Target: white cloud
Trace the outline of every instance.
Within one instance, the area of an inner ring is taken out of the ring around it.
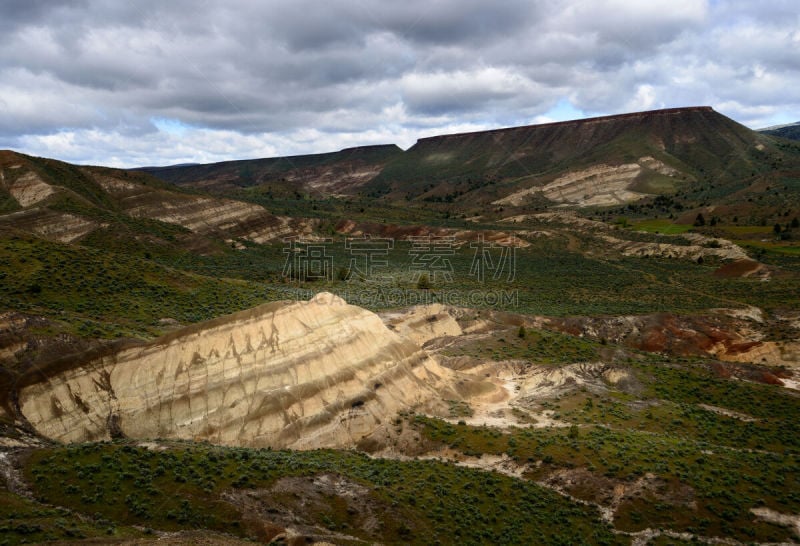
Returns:
[[[656,101],[656,92],[654,86],[647,84],[643,84],[638,86],[636,93],[632,100],[627,104],[627,109],[631,111],[641,111],[659,108],[659,106]]]
[[[569,113],[556,105],[570,104],[572,111],[595,115],[680,105],[708,104],[746,124],[756,127],[800,119],[800,14],[793,0],[768,0],[755,4],[741,0],[652,0],[646,3],[623,0],[513,0],[494,4],[476,0],[409,0],[405,2],[278,0],[256,3],[240,0],[111,3],[95,0],[49,2],[46,9],[13,0],[18,6],[4,10],[0,36],[0,146],[73,161],[130,166],[329,151],[356,144],[395,143],[407,148],[420,136],[560,119]]]

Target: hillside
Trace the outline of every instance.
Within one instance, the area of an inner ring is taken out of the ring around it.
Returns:
[[[178,237],[188,244],[194,239],[196,244],[207,244],[201,240],[228,241],[242,239],[260,242],[279,238],[299,230],[310,229],[302,222],[274,216],[260,206],[181,190],[144,173],[97,167],[77,166],[49,159],[31,157],[9,151],[0,151],[0,188],[4,196],[3,201],[7,214],[0,216],[0,224],[33,233],[51,240],[71,242],[105,230],[118,234],[125,228],[136,239],[159,236],[158,232],[176,232],[175,225],[185,237]]]
[[[350,447],[399,412],[428,402],[433,408],[444,394],[451,376],[417,346],[387,329],[377,316],[329,294],[319,294],[307,302],[277,302],[176,331],[147,345],[104,354],[87,355],[84,360],[57,361],[24,376],[18,384],[20,413],[41,435],[64,442],[79,442],[118,437],[141,438],[167,437],[209,441],[224,445],[279,448]]]
[[[405,199],[438,202],[495,204],[540,209],[553,206],[606,207],[638,201],[652,196],[685,193],[690,199],[712,182],[721,201],[753,184],[762,177],[773,176],[776,168],[797,167],[798,150],[785,151],[775,143],[707,107],[695,107],[654,111],[473,133],[450,135],[421,139],[399,159],[391,163],[364,190],[389,199]]]
[[[758,132],[769,135],[793,140],[800,140],[800,121],[795,123],[761,129]]]
[[[296,543],[351,543],[462,544],[467,537],[479,543],[528,544],[641,544],[705,543],[723,537],[742,543],[792,543],[794,515],[799,508],[796,473],[800,404],[791,370],[737,362],[737,354],[705,359],[724,329],[738,328],[750,337],[723,339],[727,346],[749,352],[762,334],[759,313],[721,309],[707,317],[664,315],[550,321],[546,318],[432,305],[376,316],[323,294],[306,303],[275,303],[170,334],[152,344],[92,355],[85,366],[62,361],[23,379],[18,407],[45,435],[79,443],[45,445],[8,455],[9,489],[28,483],[29,496],[0,488],[8,530],[12,542],[82,537],[98,541],[136,537],[138,542],[235,543],[230,536],[267,542],[290,538]],[[247,445],[342,446],[349,449],[279,450],[241,447]],[[672,330],[681,347],[650,344]],[[798,344],[784,347],[797,361]],[[567,333],[583,326],[582,337]],[[70,507],[60,513],[43,508]]]
[[[236,191],[242,188],[257,186],[277,196],[292,196],[296,192],[323,195],[351,193],[376,176],[385,165],[403,152],[397,145],[378,145],[349,148],[336,152],[271,158],[233,161],[201,165],[181,165],[166,167],[149,167],[138,169],[174,184],[207,190],[216,193]]]

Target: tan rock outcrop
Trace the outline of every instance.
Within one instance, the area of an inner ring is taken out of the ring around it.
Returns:
[[[179,225],[198,233],[206,233],[221,232],[261,243],[295,234],[294,226],[290,225],[290,219],[272,216],[263,208],[257,205],[238,201],[182,194],[163,191],[147,191],[122,198],[122,203],[126,213],[138,218],[148,218]]]
[[[545,185],[521,189],[492,203],[502,205],[522,206],[533,195],[540,193],[548,199],[557,203],[574,204],[581,206],[607,206],[639,200],[647,195],[627,189],[642,171],[642,165],[635,163],[616,166],[601,164],[583,170],[566,173]]]
[[[22,389],[19,396],[21,412],[38,431],[49,438],[69,442],[104,439],[116,433],[142,439],[161,437],[204,440],[227,445],[306,448],[351,446],[403,410],[426,404],[429,410],[455,394],[442,395],[453,372],[443,368],[415,343],[390,331],[376,314],[348,304],[336,296],[322,293],[307,302],[276,302],[174,332],[153,343],[92,359]]]
[[[387,314],[384,319],[389,328],[397,332],[400,336],[411,340],[418,344],[423,345],[431,340],[447,336],[459,336],[464,333],[458,323],[442,304],[433,304],[416,306],[401,314]]]
[[[727,239],[710,237],[702,234],[689,232],[678,235],[657,234],[653,236],[664,242],[648,242],[626,239],[628,233],[602,222],[584,218],[572,212],[546,212],[548,213],[514,215],[500,221],[514,223],[529,221],[568,227],[583,235],[596,239],[599,244],[593,248],[602,248],[603,253],[612,248],[625,256],[638,257],[653,257],[679,259],[695,261],[699,258],[719,258],[723,260],[745,260],[749,257],[742,248]],[[769,276],[767,268],[759,267],[759,276]],[[520,233],[528,237],[537,237],[537,232],[525,231]],[[553,233],[560,233],[557,228]],[[687,239],[690,244],[685,245]]]
[[[55,189],[43,181],[35,172],[27,172],[15,180],[8,188],[9,193],[13,196],[22,207],[28,207],[37,203],[45,199],[55,193]]]
[[[794,342],[756,341],[749,343],[745,343],[740,347],[730,347],[720,344],[715,348],[715,355],[722,360],[732,362],[758,363],[773,366],[799,367],[800,361],[800,343]]]
[[[640,257],[654,257],[680,259],[695,261],[701,258],[716,257],[725,260],[741,260],[749,258],[747,254],[740,246],[723,239],[713,239],[696,234],[684,234],[683,237],[700,244],[680,245],[667,242],[661,243],[633,241],[629,241],[608,235],[601,235],[597,237],[609,246],[618,250],[625,256]],[[712,241],[716,241],[717,246],[704,246]]]
[[[0,225],[9,225],[17,229],[28,231],[48,240],[67,243],[77,240],[104,225],[77,215],[35,207],[28,209],[0,216]]]
[[[566,173],[543,186],[535,186],[519,190],[492,203],[502,205],[522,206],[532,196],[540,192],[545,197],[553,202],[581,207],[598,206],[612,206],[640,200],[649,195],[629,189],[635,180],[644,172],[649,171],[667,176],[675,176],[678,172],[655,158],[648,156],[640,157],[637,163],[628,163],[615,166],[603,164],[595,165],[586,169]]]
[[[608,206],[640,199],[646,195],[628,190],[628,187],[641,172],[641,166],[633,163],[616,166],[598,165],[585,170],[565,174],[542,188],[543,195],[553,202],[577,204],[581,206]]]
[[[316,221],[272,215],[260,205],[239,201],[191,194],[164,189],[136,182],[132,180],[100,173],[90,169],[83,169],[83,174],[91,178],[120,203],[125,213],[137,218],[147,218],[178,225],[200,234],[221,236],[228,241],[241,238],[260,243],[282,239],[286,237],[311,234]]]

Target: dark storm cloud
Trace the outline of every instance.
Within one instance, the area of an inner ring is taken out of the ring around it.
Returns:
[[[405,146],[424,135],[546,120],[563,115],[557,106],[566,104],[588,115],[688,104],[711,104],[742,122],[758,125],[799,118],[800,22],[794,1],[765,2],[685,0],[563,0],[549,1],[409,0],[391,3],[374,0],[172,1],[112,2],[93,0],[50,2],[10,0],[0,4],[0,139],[1,145],[71,160],[121,164],[206,160],[269,154],[320,151],[362,143],[397,142]]]
[[[88,1],[82,0],[52,2],[48,0],[4,0],[2,4],[2,12],[3,16],[0,20],[0,30],[11,30],[25,24],[37,24],[48,19],[52,16],[69,9],[85,9]]]

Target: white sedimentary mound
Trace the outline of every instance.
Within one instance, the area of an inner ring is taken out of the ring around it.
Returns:
[[[619,250],[624,256],[645,257],[657,257],[696,260],[702,257],[716,257],[726,260],[739,260],[748,259],[747,253],[740,247],[729,241],[722,239],[716,239],[718,247],[712,247],[702,246],[706,243],[715,240],[702,236],[698,239],[692,237],[696,234],[683,234],[684,238],[697,241],[702,244],[682,245],[671,244],[667,242],[660,243],[629,241],[608,235],[599,235],[600,239],[610,246]]]
[[[399,411],[422,405],[436,406],[441,398],[451,375],[416,344],[387,329],[378,316],[329,294],[319,294],[308,302],[268,304],[172,333],[153,343],[91,360],[24,388],[19,396],[22,413],[40,433],[57,440],[68,442],[103,439],[118,433],[134,438],[176,438],[202,440],[228,445],[306,448],[350,446],[391,419]]]
[[[285,217],[275,216],[259,205],[239,201],[188,194],[156,188],[117,177],[102,175],[90,170],[84,169],[84,174],[92,178],[106,191],[119,201],[126,213],[137,218],[148,218],[182,226],[196,233],[222,235],[227,239],[242,238],[258,243],[262,243],[298,234],[310,234],[313,230],[310,223]]]
[[[19,177],[15,182],[8,187],[8,191],[17,201],[23,207],[27,207],[35,204],[45,199],[55,193],[55,189],[51,186],[43,181],[39,176],[32,172],[28,172]]]
[[[442,304],[435,304],[415,306],[403,313],[395,314],[388,314],[385,318],[389,328],[393,330],[403,337],[411,340],[418,344],[423,345],[431,340],[447,336],[460,336],[463,332],[454,317],[450,315]]]
[[[568,172],[543,186],[535,186],[520,190],[494,202],[492,204],[522,206],[533,195],[540,192],[548,199],[557,203],[576,205],[580,207],[597,206],[611,206],[640,200],[648,194],[630,190],[631,186],[644,169],[668,176],[674,176],[677,172],[662,162],[646,155],[636,162],[614,166],[601,164],[579,171]]]
[[[600,244],[595,248],[613,249],[626,256],[639,257],[654,257],[683,259],[695,261],[699,258],[715,257],[724,260],[749,260],[747,253],[739,246],[726,239],[709,237],[698,233],[682,233],[678,235],[657,234],[656,236],[664,242],[647,242],[625,239],[626,231],[620,231],[605,223],[582,217],[570,212],[547,212],[548,213],[514,215],[503,219],[501,222],[515,223],[532,220],[546,224],[565,225],[576,230],[583,235],[594,237]],[[559,232],[526,231],[521,233],[528,237],[549,236]],[[692,244],[676,244],[672,242],[681,239],[687,240]]]
[[[68,243],[78,239],[90,233],[103,225],[77,215],[36,207],[0,216],[0,223],[10,224],[17,228],[29,231],[49,240]]]

